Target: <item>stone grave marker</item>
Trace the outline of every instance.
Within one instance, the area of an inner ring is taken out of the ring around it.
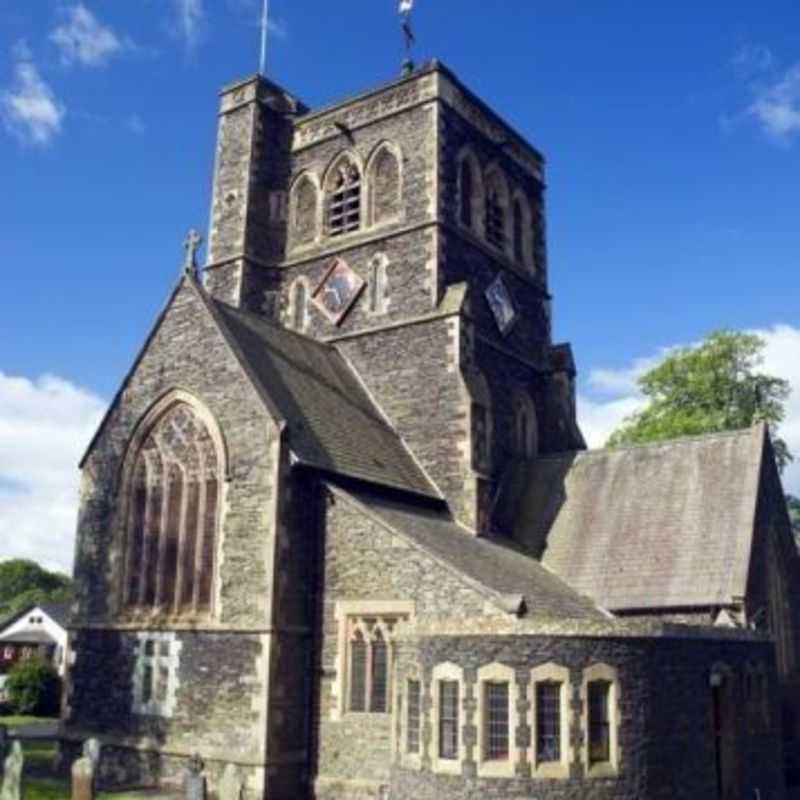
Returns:
[[[94,763],[90,757],[84,755],[73,763],[71,772],[72,782],[72,792],[71,796],[72,800],[94,800],[95,774],[95,767]]]
[[[241,800],[243,791],[244,781],[241,771],[237,765],[227,763],[224,768],[220,782],[219,791],[219,800]]]
[[[2,781],[2,788],[0,788],[0,800],[21,800],[22,793],[21,790],[23,766],[24,766],[24,757],[21,745],[19,741],[14,741],[10,754],[4,759],[4,769]]]
[[[189,760],[185,775],[185,800],[206,800],[206,780],[203,774],[204,763],[196,752]]]

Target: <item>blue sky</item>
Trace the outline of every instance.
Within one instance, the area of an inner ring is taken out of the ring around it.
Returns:
[[[548,157],[550,266],[557,338],[572,341],[581,371],[581,421],[593,445],[598,444],[624,413],[638,407],[634,376],[666,347],[694,342],[719,326],[760,330],[768,339],[768,368],[792,380],[795,388],[784,433],[800,454],[800,363],[798,179],[800,175],[800,7],[795,0],[714,0],[666,3],[512,0],[491,4],[471,0],[417,0],[418,58],[439,57]],[[0,7],[0,218],[5,288],[0,327],[0,557],[23,553],[68,565],[75,509],[76,459],[176,278],[185,230],[207,225],[218,89],[255,71],[258,55],[258,0],[7,0]],[[396,76],[401,56],[395,0],[272,0],[270,76],[311,105],[327,102]],[[800,467],[786,475],[787,487],[800,493]]]

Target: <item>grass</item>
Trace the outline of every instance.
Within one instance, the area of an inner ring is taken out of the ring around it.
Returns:
[[[14,727],[24,725],[50,725],[59,722],[58,718],[54,718],[38,717],[22,715],[4,715],[0,717],[0,725],[5,725],[9,727]]]

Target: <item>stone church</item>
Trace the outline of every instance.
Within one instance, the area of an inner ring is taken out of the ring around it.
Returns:
[[[78,596],[72,622],[62,732],[66,752],[91,734],[103,742],[102,780],[105,785],[176,784],[193,754],[200,755],[213,794],[223,773],[241,776],[245,797],[275,800],[467,800],[535,798],[539,800],[780,800],[785,797],[784,765],[796,759],[798,660],[798,566],[768,431],[762,428],[616,450],[587,451],[575,417],[575,363],[570,346],[551,339],[543,156],[441,64],[434,61],[376,89],[314,111],[262,76],[231,85],[221,95],[207,262],[197,275],[190,261],[135,359],[84,457],[75,566]]]

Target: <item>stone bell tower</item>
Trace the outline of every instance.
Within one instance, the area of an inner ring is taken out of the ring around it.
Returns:
[[[283,257],[286,239],[286,201],[290,170],[290,157],[294,118],[306,110],[302,104],[282,89],[261,75],[227,86],[221,93],[217,144],[214,174],[207,264],[205,270],[205,286],[211,294],[230,304],[271,315],[276,281],[275,265]]]

